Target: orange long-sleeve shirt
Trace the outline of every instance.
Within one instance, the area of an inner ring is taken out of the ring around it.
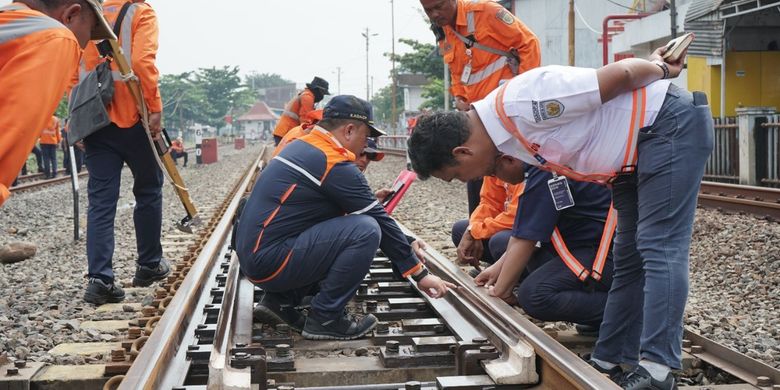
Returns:
[[[456,25],[454,29],[450,26],[444,27],[445,39],[439,42],[440,51],[451,72],[451,86],[450,91],[453,96],[460,96],[470,103],[483,98],[500,85],[501,80],[511,79],[514,75],[508,64],[500,67],[494,66],[503,56],[472,47],[468,56],[466,44],[456,36],[455,31],[465,37],[470,36],[468,17],[469,13],[473,14],[474,28],[473,34],[477,43],[497,50],[506,51],[515,48],[520,59],[519,73],[540,66],[540,49],[538,40],[534,33],[510,12],[494,1],[486,0],[457,0],[457,8]],[[464,69],[470,62],[471,70],[469,80],[463,82]]]
[[[306,119],[309,112],[313,111],[315,106],[315,97],[313,92],[307,88],[305,89],[289,102],[288,102],[282,115],[273,132],[273,136],[283,137],[291,129],[303,123],[306,123]]]
[[[512,229],[518,204],[518,197],[523,193],[524,187],[524,183],[514,185],[504,182],[495,177],[485,176],[480,194],[480,202],[477,208],[473,212],[469,221],[471,228],[471,234],[474,239],[482,240],[488,239],[500,231]]]
[[[5,11],[0,13],[0,165],[0,206],[10,195],[8,189],[26,160],[42,129],[46,127],[68,85],[71,76],[77,69],[81,50],[74,34],[57,21],[20,3],[13,3],[1,8]]]
[[[122,28],[118,36],[120,45],[140,82],[146,105],[151,113],[162,112],[162,101],[158,84],[159,78],[159,71],[155,65],[158,48],[158,40],[159,28],[156,14],[149,4],[141,1],[134,1],[128,10],[122,22]],[[135,101],[129,89],[125,83],[115,78],[115,91],[113,99],[108,108],[108,112],[112,122],[122,128],[129,128],[136,124],[141,118]],[[101,60],[96,45],[91,42],[84,51],[82,72],[94,70],[97,65]],[[122,7],[126,0],[106,0],[103,5],[105,17],[112,26],[115,22]],[[118,71],[117,65],[113,62],[111,70]]]
[[[40,144],[58,145],[62,140],[60,129],[60,121],[56,116],[52,116],[52,117],[48,125],[41,131],[40,138]]]

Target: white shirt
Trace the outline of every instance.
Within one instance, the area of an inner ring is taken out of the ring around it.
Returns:
[[[547,66],[530,70],[510,80],[503,97],[505,113],[515,124],[521,133],[530,143],[540,145],[539,154],[549,161],[564,165],[582,173],[610,173],[619,171],[622,166],[627,143],[632,112],[632,93],[623,94],[602,105],[595,69],[560,66]],[[540,164],[512,134],[505,130],[495,109],[496,89],[483,99],[473,104],[489,135],[500,152],[512,156],[532,165]],[[647,96],[643,127],[652,126],[663,103],[670,84],[670,80],[660,80],[646,86]]]

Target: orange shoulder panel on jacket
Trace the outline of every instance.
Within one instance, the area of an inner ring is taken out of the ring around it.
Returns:
[[[287,132],[279,143],[274,150],[271,157],[274,157],[280,153],[288,144],[297,139],[307,134],[302,126],[304,125],[300,125],[293,128]]]
[[[0,172],[0,206],[10,195],[8,188],[20,171],[43,128],[51,122],[51,117],[64,93],[72,74],[76,71],[81,50],[73,33],[57,21],[37,11],[33,11],[19,2],[3,7],[5,11],[0,14],[0,92]],[[20,26],[25,27],[20,35]]]
[[[310,133],[298,139],[308,143],[323,152],[326,158],[326,167],[323,176],[319,179],[321,182],[325,180],[331,170],[336,164],[347,161],[355,161],[356,157],[353,153],[342,146],[330,132],[319,127],[315,127]]]

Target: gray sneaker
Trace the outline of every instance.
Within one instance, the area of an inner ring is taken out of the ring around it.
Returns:
[[[98,278],[90,278],[84,294],[84,300],[89,303],[97,305],[101,305],[107,303],[118,303],[123,301],[125,297],[125,294],[121,287],[120,287],[114,283],[106,283],[102,280]]]
[[[349,314],[345,314],[341,317],[331,320],[321,322],[313,318],[310,314],[307,318],[302,334],[303,338],[314,340],[350,340],[359,338],[370,332],[376,326],[378,321],[376,317],[371,314],[369,314],[358,320]]]
[[[623,377],[619,384],[624,390],[677,390],[676,382],[674,377],[671,372],[667,374],[667,377],[662,381],[655,380],[647,370],[640,365],[634,371],[627,374]]]
[[[138,265],[132,283],[136,287],[146,287],[157,281],[164,279],[170,274],[170,267],[166,259],[161,259],[156,267],[149,267],[141,265]]]

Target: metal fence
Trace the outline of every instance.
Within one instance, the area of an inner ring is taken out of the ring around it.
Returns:
[[[384,150],[393,151],[405,152],[407,148],[407,142],[408,136],[404,135],[400,136],[393,136],[389,135],[387,136],[383,136],[378,138],[378,144],[379,148]]]
[[[714,126],[714,149],[706,165],[705,169],[704,180],[733,183],[739,183],[739,132],[736,117],[727,117],[725,118],[714,118],[715,125]]]
[[[760,124],[760,128],[756,129],[758,138],[756,143],[757,153],[756,152],[758,177],[762,185],[773,187],[780,187],[780,115],[776,114],[768,117],[766,122]]]

